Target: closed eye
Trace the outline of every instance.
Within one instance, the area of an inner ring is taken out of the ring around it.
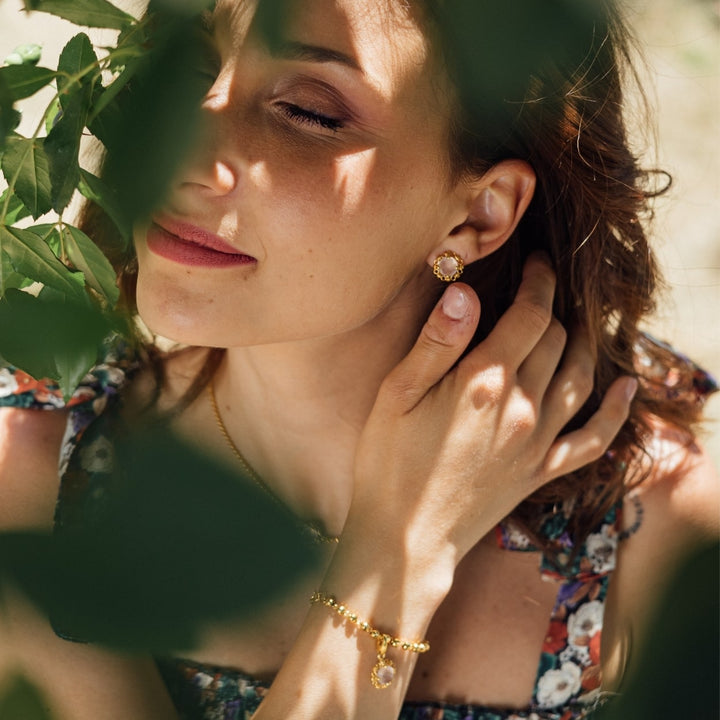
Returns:
[[[276,104],[282,111],[284,115],[292,121],[301,124],[319,127],[336,132],[344,127],[343,120],[312,111],[294,104],[285,102],[281,102]]]

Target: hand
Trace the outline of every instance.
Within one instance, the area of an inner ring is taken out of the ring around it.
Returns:
[[[447,545],[453,546],[457,561],[518,504],[545,483],[601,457],[627,417],[637,383],[633,378],[618,378],[608,390],[598,410],[582,428],[559,437],[560,431],[588,399],[593,387],[594,360],[586,334],[578,330],[568,342],[566,332],[551,312],[556,277],[548,264],[540,255],[529,258],[517,297],[489,336],[455,366],[476,328],[480,312],[479,301],[470,287],[460,283],[448,287],[423,329],[412,351],[385,379],[360,441],[356,462],[356,485],[350,517],[360,519],[369,515],[376,535],[378,531],[416,552],[432,553]]]

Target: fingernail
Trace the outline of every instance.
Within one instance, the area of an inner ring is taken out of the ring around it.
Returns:
[[[443,295],[441,302],[441,308],[446,316],[454,320],[460,320],[466,315],[469,305],[469,299],[466,293],[459,287],[455,285],[450,285]]]
[[[624,391],[627,402],[631,402],[634,397],[638,388],[638,380],[635,378],[627,378]]]

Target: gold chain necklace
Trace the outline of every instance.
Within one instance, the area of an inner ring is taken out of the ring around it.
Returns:
[[[287,506],[265,482],[244,457],[230,436],[219,410],[214,389],[214,377],[207,385],[210,402],[217,426],[224,439],[246,473],[253,481],[277,503],[287,509]],[[318,543],[339,543],[339,537],[325,534],[316,523],[302,519],[303,525]]]

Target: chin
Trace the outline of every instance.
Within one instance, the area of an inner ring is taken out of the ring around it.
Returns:
[[[218,346],[219,335],[216,317],[213,322],[208,322],[209,318],[202,316],[187,298],[175,297],[171,294],[157,293],[157,287],[147,290],[142,283],[138,282],[136,301],[139,317],[151,333],[184,345],[207,346]]]

